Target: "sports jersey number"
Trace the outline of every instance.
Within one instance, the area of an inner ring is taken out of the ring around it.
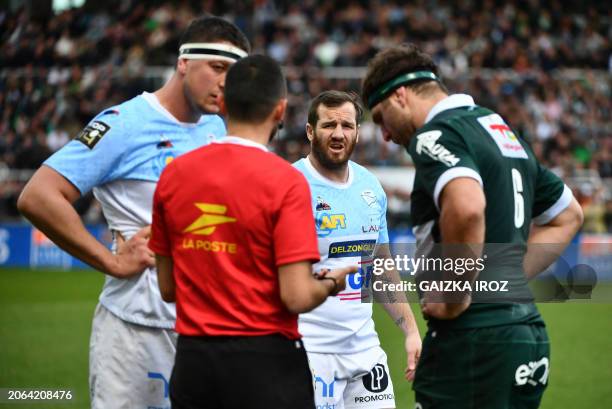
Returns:
[[[514,197],[514,224],[516,228],[521,228],[524,223],[524,199],[521,193],[523,192],[523,186],[522,177],[520,173],[516,168],[512,168],[512,177]]]

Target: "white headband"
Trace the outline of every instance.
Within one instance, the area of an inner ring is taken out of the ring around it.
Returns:
[[[179,53],[179,58],[192,59],[208,59],[223,60],[231,62],[235,62],[238,60],[247,56],[247,52],[235,46],[223,43],[187,43],[180,46]]]

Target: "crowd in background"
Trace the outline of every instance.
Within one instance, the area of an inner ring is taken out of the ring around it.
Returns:
[[[612,187],[612,152],[611,95],[612,64],[611,49],[612,30],[610,9],[598,1],[567,5],[557,1],[412,1],[405,5],[398,1],[323,1],[307,0],[300,2],[257,0],[253,2],[189,1],[172,2],[112,1],[101,5],[89,0],[84,7],[45,17],[26,9],[0,12],[0,169],[33,169],[76,134],[100,110],[145,91],[150,91],[162,84],[164,70],[151,67],[172,67],[176,62],[178,35],[192,18],[207,11],[234,21],[250,38],[255,52],[270,54],[286,67],[291,102],[284,130],[276,142],[275,150],[292,162],[308,152],[304,128],[309,99],[324,89],[360,90],[358,70],[341,71],[342,67],[363,67],[376,52],[386,46],[407,41],[414,42],[435,57],[449,90],[471,94],[478,104],[497,110],[533,148],[543,163],[568,180],[580,181],[571,186],[585,207],[587,219],[585,230],[596,232],[612,231]],[[410,157],[394,144],[383,144],[374,126],[366,115],[354,160],[369,166],[410,166]],[[16,215],[13,204],[23,182],[0,183],[1,215]],[[407,199],[410,191],[390,191],[389,195]]]

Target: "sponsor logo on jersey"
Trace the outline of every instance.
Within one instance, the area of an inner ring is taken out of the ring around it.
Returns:
[[[357,241],[336,242],[330,244],[328,252],[328,258],[357,257],[369,257],[372,255],[376,245],[376,240],[355,240]]]
[[[321,214],[318,214],[315,218],[316,227],[317,233],[319,237],[324,237],[330,234],[334,231],[338,229],[346,229],[346,217],[344,213],[336,214],[325,213]]]
[[[438,130],[432,130],[418,135],[416,149],[417,154],[425,154],[431,158],[444,164],[449,167],[455,166],[459,161],[459,159],[445,147],[436,141],[442,136],[442,132]]]
[[[362,233],[366,234],[371,233],[378,233],[380,230],[380,226],[379,224],[380,218],[379,214],[373,214],[369,216],[370,221],[369,225],[362,225],[361,227]]]
[[[376,196],[373,191],[369,190],[368,190],[361,192],[361,196],[367,204],[370,207],[377,203],[377,199]]]
[[[159,149],[168,148],[172,148],[173,146],[172,142],[168,139],[164,137],[162,137],[160,142],[157,144],[157,148]]]
[[[527,159],[528,155],[521,144],[518,138],[504,121],[500,115],[496,114],[493,114],[478,118],[478,121],[493,139],[500,150],[502,155],[506,157],[513,158]]]
[[[236,222],[236,218],[225,216],[227,210],[227,206],[219,204],[203,203],[195,203],[193,204],[204,213],[196,219],[196,220],[183,230],[183,233],[198,235],[203,235],[207,236],[213,234],[219,225]],[[223,241],[196,239],[185,237],[182,243],[182,248],[211,252],[218,252],[236,254],[237,250],[237,244]]]
[[[537,386],[538,383],[546,385],[549,374],[549,361],[547,357],[543,357],[538,361],[529,362],[518,366],[515,373],[515,381],[517,386],[522,386],[528,384],[532,386]]]
[[[317,211],[331,210],[331,206],[327,203],[324,200],[321,196],[317,196],[316,212]]]
[[[95,146],[102,138],[111,128],[110,126],[105,123],[101,121],[94,121],[89,124],[76,136],[75,140],[76,140],[82,143],[90,149],[93,149]]]
[[[235,222],[236,218],[225,216],[227,210],[227,206],[218,204],[202,203],[193,203],[197,208],[201,210],[203,214],[187,227],[182,232],[199,235],[209,235],[213,233],[218,225]]]

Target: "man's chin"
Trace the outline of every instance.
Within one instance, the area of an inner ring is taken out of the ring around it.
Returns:
[[[219,114],[220,110],[219,106],[210,104],[211,105],[206,105],[200,106],[200,111],[201,109],[202,114]]]

